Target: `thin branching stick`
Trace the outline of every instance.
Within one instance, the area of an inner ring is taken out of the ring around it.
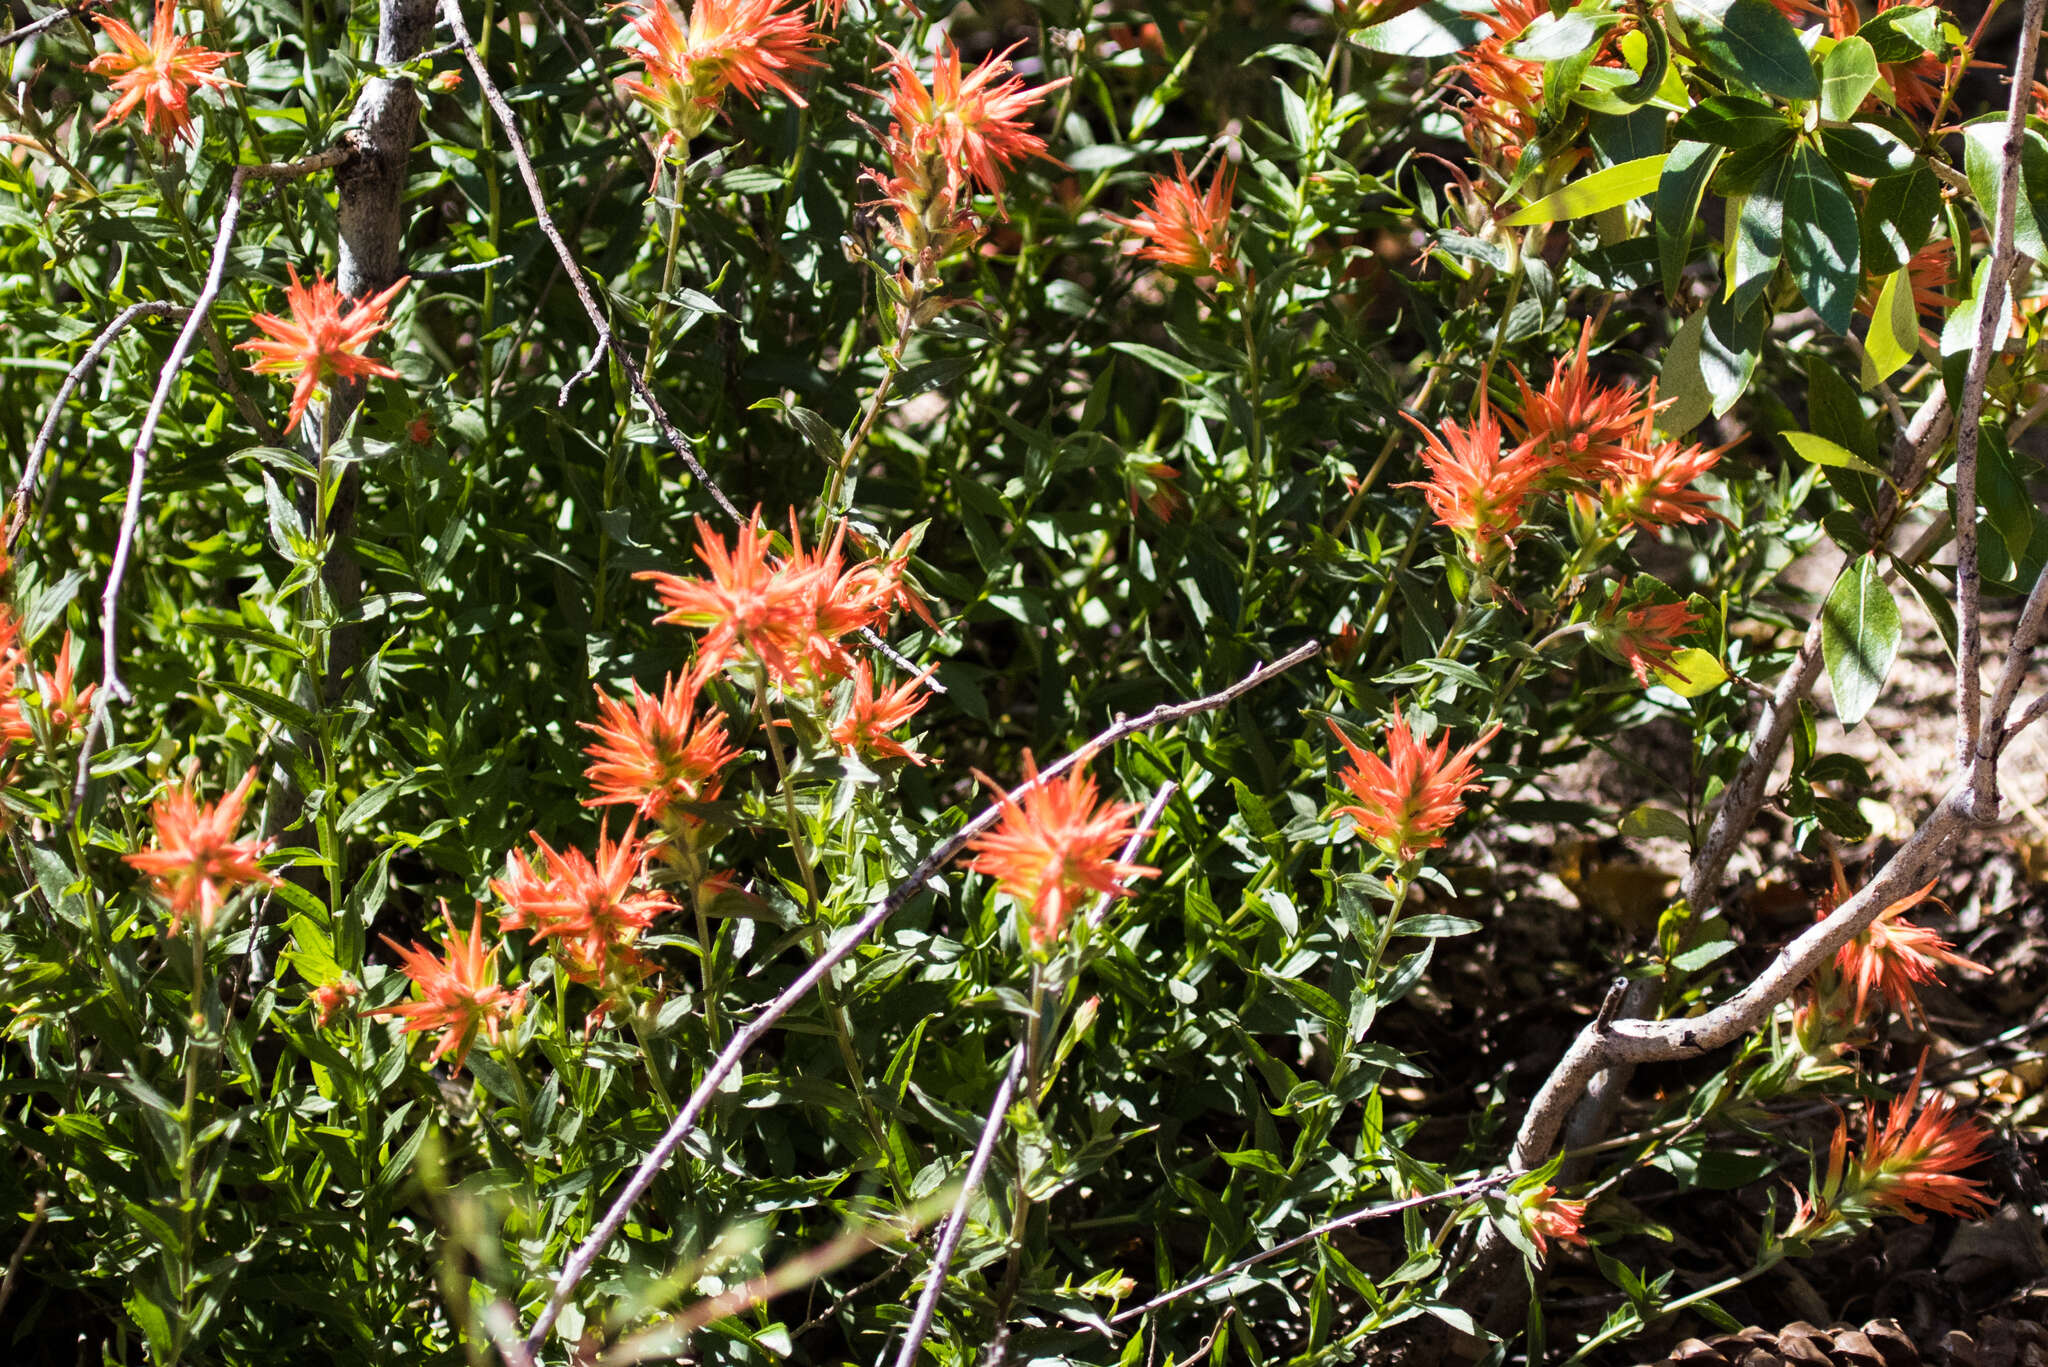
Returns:
[[[1995,766],[1998,756],[2013,734],[2006,729],[2006,719],[2028,671],[2034,646],[2038,643],[2048,609],[2048,567],[2044,567],[2029,595],[2009,641],[2006,661],[1999,685],[1987,713],[1986,722],[1978,744],[1977,761],[1980,766]]]
[[[1112,1325],[1135,1319],[1235,1276],[1248,1269],[1336,1231],[1410,1210],[1483,1192],[1511,1180],[1513,1173],[1502,1171],[1462,1182],[1439,1192],[1427,1193],[1393,1202],[1368,1207],[1336,1217],[1272,1247],[1253,1254],[1214,1272],[1109,1317]]]
[[[2020,184],[2021,157],[2046,0],[2027,0],[2011,80],[2011,92],[2004,134],[1989,259],[1978,307],[1978,329],[1965,377],[1958,416],[1955,479],[1956,583],[1958,646],[1956,754],[1958,765],[1966,774],[1974,817],[1984,821],[1996,816],[1996,765],[1980,761],[1979,752],[1983,731],[1980,666],[1982,646],[1977,524],[1977,465],[1980,425],[1991,362],[2002,344],[2006,320],[2005,300],[2016,252],[2016,213]]]
[[[674,426],[626,350],[618,346],[610,326],[593,295],[584,271],[546,209],[545,198],[514,113],[490,78],[463,19],[458,0],[441,0],[441,12],[456,38],[486,100],[505,133],[540,228],[553,247],[598,337],[590,362],[562,385],[557,397],[557,407],[566,403],[568,391],[609,353],[670,444],[721,509],[737,524],[747,520],[703,467],[690,444]]]
[[[130,477],[112,565],[102,595],[102,680],[81,747],[70,808],[74,814],[83,802],[96,743],[105,729],[110,707],[131,697],[120,675],[118,646],[119,598],[139,525],[141,499],[149,461],[160,421],[188,356],[221,289],[229,253],[242,210],[244,190],[251,180],[273,181],[304,176],[341,165],[356,154],[344,144],[290,163],[265,163],[241,166],[234,171],[220,211],[219,225],[206,277],[164,364],[133,448]]]
[[[912,1367],[928,1331],[966,1225],[968,1210],[984,1176],[1012,1099],[1025,1056],[1020,1048],[991,1103],[959,1193],[944,1226],[924,1286],[896,1362],[896,1367]],[[1180,785],[1170,779],[1152,796],[1118,859],[1127,865],[1135,860],[1158,818]],[[1086,918],[1090,926],[1101,926],[1114,899],[1106,894],[1098,897]]]
[[[0,35],[0,47],[10,46],[26,40],[61,23],[68,18],[83,15],[97,4],[99,0],[78,0],[40,18]]]
[[[931,852],[857,922],[837,935],[829,948],[726,1044],[658,1143],[636,1168],[595,1230],[569,1258],[526,1341],[529,1353],[538,1354],[566,1303],[599,1256],[623,1226],[636,1202],[693,1130],[707,1104],[755,1043],[891,916],[914,897],[980,833],[996,823],[1005,807],[1001,801],[989,805]],[[1322,644],[1312,639],[1270,664],[1262,664],[1238,682],[1214,694],[1174,704],[1163,704],[1135,718],[1122,717],[1079,749],[1043,768],[1035,781],[1013,789],[1006,800],[1013,803],[1038,784],[1047,782],[1131,735],[1218,709],[1317,654]]]
[[[35,438],[11,501],[10,518],[6,533],[6,548],[11,555],[27,522],[29,501],[33,498],[47,454],[64,411],[70,399],[106,351],[140,317],[155,315],[185,316],[186,308],[163,301],[144,301],[127,307],[106,325],[66,375]]]
[[[953,1207],[943,1227],[921,1294],[896,1361],[897,1367],[914,1367],[919,1349],[927,1334],[965,1228],[970,1207],[979,1190],[1004,1124],[1024,1062],[1024,1051],[1018,1049],[990,1106]]]

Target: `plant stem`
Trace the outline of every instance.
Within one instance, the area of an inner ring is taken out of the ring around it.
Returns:
[[[1248,577],[1256,566],[1261,540],[1267,477],[1263,435],[1263,386],[1262,365],[1254,327],[1252,291],[1248,284],[1241,292],[1239,309],[1247,360],[1247,400],[1250,411],[1250,426],[1247,439],[1247,455],[1251,479],[1248,539],[1244,572]],[[1252,604],[1252,595],[1246,594],[1242,600],[1247,610]]]

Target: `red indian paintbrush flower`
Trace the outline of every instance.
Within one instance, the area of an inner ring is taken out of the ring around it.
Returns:
[[[152,807],[156,836],[153,847],[124,857],[127,863],[152,877],[152,889],[165,901],[172,915],[171,934],[179,933],[185,916],[196,914],[202,937],[211,933],[217,914],[235,888],[247,885],[276,885],[277,878],[257,864],[265,843],[234,839],[257,774],[252,766],[235,789],[211,806],[202,806],[190,788],[189,779],[166,792]]]
[[[103,31],[114,43],[117,50],[96,56],[86,67],[89,72],[109,76],[117,97],[95,129],[103,129],[126,118],[139,104],[144,110],[144,125],[167,147],[180,138],[196,145],[197,141],[187,97],[194,87],[217,90],[239,86],[218,70],[233,54],[202,49],[175,32],[176,0],[157,0],[150,38],[145,39],[124,21],[108,16],[94,16]]]
[[[634,682],[630,701],[608,697],[599,689],[599,720],[581,725],[598,739],[583,752],[594,760],[585,773],[596,793],[585,805],[630,804],[641,818],[663,822],[673,804],[712,801],[720,790],[719,772],[742,752],[728,740],[724,713],[708,708],[700,715],[697,710],[702,674],[694,669],[680,678],[669,676],[660,695],[649,695]]]
[[[1595,481],[1621,463],[1632,449],[1645,417],[1644,394],[1631,387],[1608,386],[1592,378],[1587,364],[1594,325],[1589,318],[1583,325],[1579,344],[1569,358],[1555,362],[1551,379],[1540,393],[1533,391],[1518,371],[1515,376],[1523,398],[1519,434],[1528,458],[1538,463],[1547,478],[1566,481]]]
[[[1853,1019],[1862,1021],[1872,992],[1891,1004],[1909,1023],[1920,1020],[1922,1013],[1916,985],[1938,981],[1942,965],[1989,973],[1986,967],[1954,952],[1950,944],[1931,929],[1903,920],[1904,913],[1928,900],[1936,884],[1932,882],[1886,907],[1871,924],[1838,950],[1833,964],[1845,988],[1854,988]],[[1851,894],[1838,864],[1832,888],[1818,899],[1815,920],[1824,920]]]
[[[19,625],[9,605],[0,602],[0,750],[16,741],[32,741],[35,731],[21,704],[21,699],[9,684],[26,665],[25,653],[19,643]]]
[[[1538,0],[1500,0],[1494,13],[1481,16],[1492,32],[1464,54],[1464,60],[1452,68],[1452,73],[1463,80],[1471,93],[1462,111],[1468,145],[1481,164],[1503,173],[1510,171],[1539,133],[1543,103],[1542,62],[1510,56],[1505,49],[1546,9]]]
[[[352,382],[374,377],[399,378],[398,371],[361,353],[386,326],[386,310],[408,281],[406,277],[360,303],[345,304],[335,285],[318,273],[310,285],[302,284],[294,268],[288,267],[291,283],[285,290],[292,317],[288,320],[269,314],[254,314],[250,321],[267,336],[240,343],[237,348],[257,352],[260,358],[250,369],[258,374],[297,374],[286,431],[295,430],[316,391],[336,380]]]
[[[1545,1185],[1522,1199],[1522,1210],[1525,1226],[1540,1258],[1548,1255],[1548,1239],[1556,1239],[1562,1244],[1583,1248],[1588,1243],[1582,1230],[1588,1201],[1558,1198],[1554,1186]]]
[[[79,689],[76,682],[76,648],[72,633],[67,629],[52,672],[37,674],[37,685],[44,717],[53,734],[65,735],[75,730],[84,723],[98,686],[90,683]]]
[[[830,736],[835,745],[869,760],[904,759],[921,766],[929,759],[889,735],[924,707],[927,696],[919,692],[936,667],[929,669],[878,696],[874,690],[871,665],[864,659],[855,668],[850,699],[845,716],[831,728]]]
[[[1648,686],[1652,672],[1690,682],[1682,672],[1672,667],[1671,661],[1679,648],[1674,639],[1697,632],[1700,617],[1684,603],[1648,603],[1622,611],[1620,605],[1623,589],[1617,584],[1595,627],[1594,641],[1614,654],[1632,670],[1640,685]]]
[[[1654,414],[1664,406],[1656,402],[1656,388],[1653,382],[1640,419],[1641,426],[1635,444],[1620,455],[1601,486],[1602,499],[1610,515],[1651,533],[1676,524],[1695,524],[1726,519],[1712,510],[1714,495],[1691,487],[1694,481],[1712,469],[1730,447],[1712,448],[1655,437]]]
[[[1852,1162],[1848,1160],[1849,1126],[1845,1116],[1833,1135],[1825,1174],[1818,1170],[1786,1236],[1806,1240],[1861,1228],[1880,1215],[1897,1215],[1919,1224],[1930,1212],[1975,1219],[1993,1208],[1981,1182],[1957,1175],[1975,1164],[1989,1135],[1983,1128],[1958,1114],[1951,1098],[1935,1093],[1915,1117],[1913,1100],[1919,1095],[1925,1062],[1924,1054],[1908,1091],[1893,1100],[1881,1122],[1874,1104],[1865,1105],[1865,1139],[1861,1154]]]
[[[644,78],[623,80],[621,87],[653,112],[667,130],[662,150],[700,134],[716,115],[723,92],[732,87],[756,105],[761,92],[772,87],[801,108],[806,103],[786,77],[823,64],[810,50],[818,35],[801,11],[782,9],[785,0],[696,0],[690,11],[687,33],[667,0],[634,0],[631,27],[638,42],[623,45],[645,65]]]
[[[1034,88],[1013,73],[1008,54],[1014,47],[986,58],[972,71],[962,75],[959,53],[948,38],[934,59],[932,83],[928,89],[908,56],[889,47],[890,58],[881,68],[892,82],[887,96],[892,123],[888,138],[911,158],[936,160],[946,181],[976,183],[1002,203],[1005,171],[1027,157],[1049,157],[1044,140],[1025,126],[1024,119],[1047,94],[1068,83],[1065,77]]]
[[[921,606],[903,580],[903,559],[895,554],[846,566],[843,525],[817,550],[806,552],[792,512],[789,556],[775,555],[756,515],[740,528],[732,550],[699,518],[699,556],[711,573],[708,578],[688,579],[664,572],[644,571],[635,576],[652,583],[668,611],[657,620],[703,629],[698,656],[701,668],[712,668],[740,656],[751,657],[785,691],[809,694],[850,674],[854,661],[842,638],[885,621],[901,605]]]
[[[1456,532],[1474,563],[1487,565],[1499,550],[1513,546],[1514,536],[1522,524],[1521,507],[1543,474],[1542,468],[1518,449],[1505,452],[1500,422],[1485,405],[1469,428],[1445,420],[1441,439],[1411,416],[1404,414],[1424,437],[1423,459],[1431,479],[1397,486],[1421,489],[1439,524]]]
[[[500,1042],[504,1023],[524,1008],[526,988],[511,993],[498,982],[495,946],[486,947],[483,940],[483,911],[479,905],[467,935],[450,922],[446,927],[444,959],[417,941],[409,949],[384,936],[379,937],[400,956],[404,973],[412,980],[419,999],[363,1012],[368,1017],[390,1015],[405,1019],[404,1032],[442,1031],[430,1061],[452,1056],[452,1068],[460,1070],[479,1032],[493,1047]]]
[[[997,827],[970,843],[977,856],[968,867],[997,879],[999,890],[1024,908],[1033,948],[1041,951],[1057,941],[1074,911],[1091,898],[1128,896],[1127,880],[1157,875],[1158,869],[1122,861],[1117,854],[1136,831],[1130,819],[1139,809],[1137,805],[1101,799],[1094,781],[1079,763],[1064,775],[1043,781],[1029,751],[1023,756],[1027,787],[1020,800],[1002,792],[998,799],[1002,814]]]
[[[343,977],[333,982],[316,987],[309,992],[308,999],[315,1012],[316,1028],[329,1028],[360,995],[362,988],[351,978]]]
[[[1388,760],[1362,750],[1332,720],[1325,721],[1348,754],[1352,765],[1338,776],[1358,804],[1337,807],[1333,814],[1349,816],[1366,840],[1403,863],[1445,843],[1443,833],[1463,813],[1463,794],[1482,787],[1473,759],[1501,728],[1497,724],[1453,756],[1446,734],[1433,749],[1415,737],[1396,705],[1392,720],[1385,726]]]
[[[576,849],[560,854],[537,835],[533,837],[542,857],[542,871],[538,876],[524,857],[514,854],[505,880],[492,880],[491,887],[508,908],[499,917],[503,929],[529,929],[535,942],[556,939],[571,980],[596,983],[624,966],[635,977],[646,964],[630,946],[659,914],[676,909],[666,894],[633,890],[644,870],[648,850],[630,829],[617,843],[601,835],[595,861]]]
[[[1241,276],[1228,229],[1235,181],[1235,168],[1220,163],[1206,191],[1197,186],[1176,153],[1176,175],[1152,177],[1150,204],[1143,204],[1134,218],[1105,213],[1104,218],[1133,234],[1121,244],[1121,252],[1173,269],[1234,280]]]

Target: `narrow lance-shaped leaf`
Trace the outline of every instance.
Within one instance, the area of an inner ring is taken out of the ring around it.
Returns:
[[[1861,722],[1879,695],[1894,661],[1901,634],[1900,617],[1876,556],[1864,555],[1845,568],[1827,598],[1822,615],[1822,650],[1838,717],[1845,729]]]

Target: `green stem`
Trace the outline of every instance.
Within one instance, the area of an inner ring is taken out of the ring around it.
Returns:
[[[1267,478],[1263,433],[1263,385],[1262,364],[1254,328],[1252,292],[1247,283],[1240,296],[1240,315],[1247,360],[1247,399],[1250,415],[1247,452],[1251,481],[1248,538],[1244,572],[1248,577],[1255,568],[1262,539],[1262,526]],[[1242,601],[1248,613],[1253,604],[1253,595],[1246,591]]]
[[[174,1364],[181,1355],[191,1319],[197,1244],[202,1229],[196,1193],[197,1146],[197,1111],[203,1042],[209,1029],[206,1001],[206,931],[196,912],[183,927],[191,940],[193,984],[185,1046],[183,1104],[178,1116],[181,1143],[178,1169],[182,1241],[179,1256],[179,1314],[171,1360]]]

